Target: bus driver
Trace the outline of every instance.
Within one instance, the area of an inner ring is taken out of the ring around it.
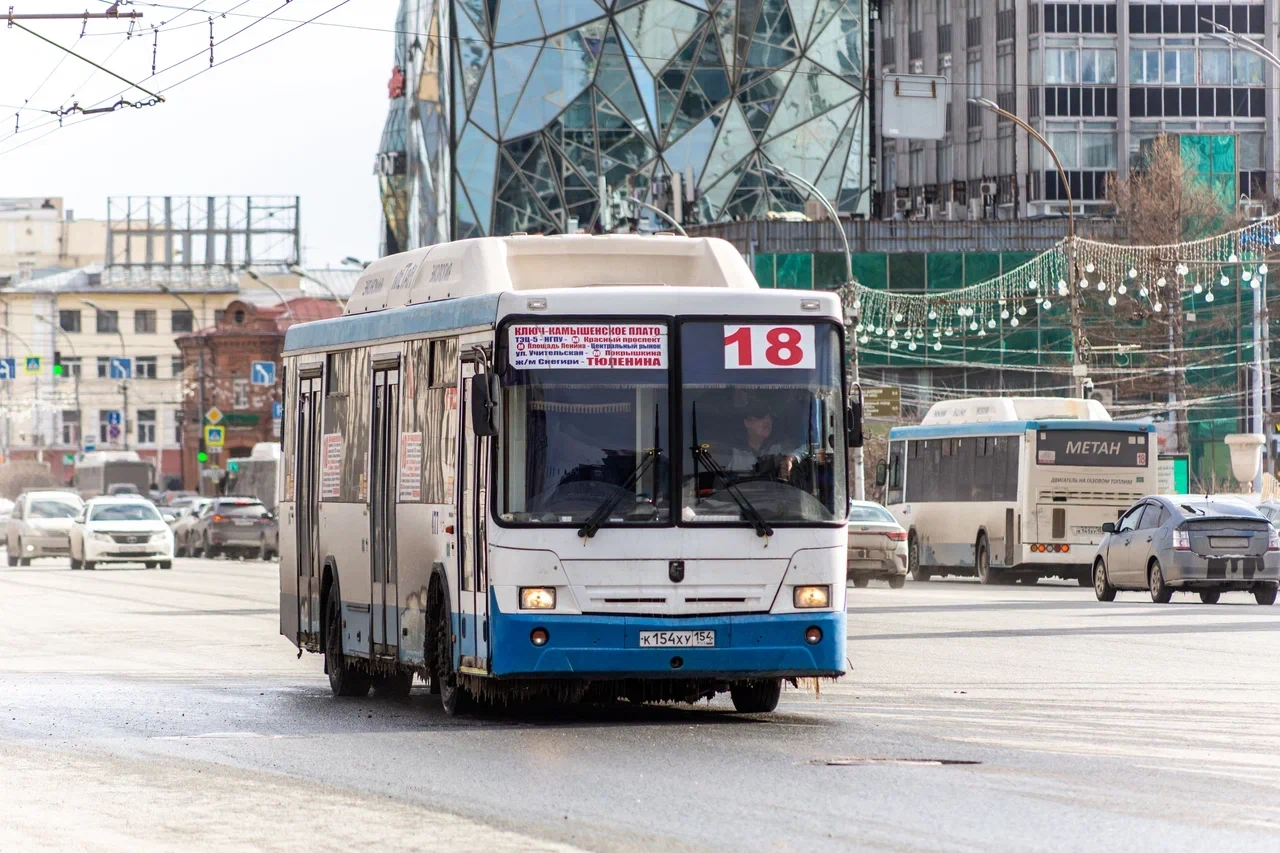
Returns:
[[[795,454],[785,452],[778,442],[769,443],[773,433],[775,413],[771,404],[758,395],[753,395],[734,408],[735,416],[740,416],[743,429],[740,439],[729,447],[727,470],[741,476],[757,476],[788,480],[796,460]]]

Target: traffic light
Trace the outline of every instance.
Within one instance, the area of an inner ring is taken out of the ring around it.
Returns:
[[[205,464],[208,460],[208,454],[202,450],[197,453],[197,459],[200,464]]]
[[[63,369],[63,365],[59,363],[55,363],[53,366],[53,375],[56,377],[61,377],[64,371]]]

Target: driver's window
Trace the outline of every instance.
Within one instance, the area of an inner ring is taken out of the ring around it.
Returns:
[[[889,462],[887,489],[885,503],[891,505],[902,503],[903,499],[903,486],[904,442],[897,442],[892,445]]]
[[[1129,511],[1121,520],[1117,528],[1117,532],[1127,532],[1132,531],[1137,528],[1138,521],[1145,508],[1146,504],[1142,504]]]

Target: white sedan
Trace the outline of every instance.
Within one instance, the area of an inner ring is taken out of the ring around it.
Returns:
[[[149,500],[136,496],[97,497],[89,501],[76,519],[71,531],[71,568],[92,570],[99,564],[140,563],[149,568],[171,569],[174,552],[173,534],[156,508]]]
[[[907,573],[907,534],[887,509],[877,503],[865,501],[851,501],[848,528],[847,578],[858,588],[866,587],[872,578],[887,580],[891,588],[898,589],[904,586]]]

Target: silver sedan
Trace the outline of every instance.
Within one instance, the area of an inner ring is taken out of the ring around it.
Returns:
[[[907,533],[888,510],[875,502],[851,501],[848,531],[847,579],[857,587],[866,587],[871,579],[884,579],[895,589],[904,587],[907,570]]]
[[[1118,590],[1148,590],[1153,601],[1167,604],[1175,591],[1196,592],[1205,604],[1217,603],[1223,591],[1250,591],[1259,605],[1274,604],[1280,584],[1280,534],[1257,509],[1228,496],[1212,497],[1148,497],[1127,511],[1117,522],[1103,525],[1104,536],[1093,564],[1093,582],[1098,600],[1113,601]]]

